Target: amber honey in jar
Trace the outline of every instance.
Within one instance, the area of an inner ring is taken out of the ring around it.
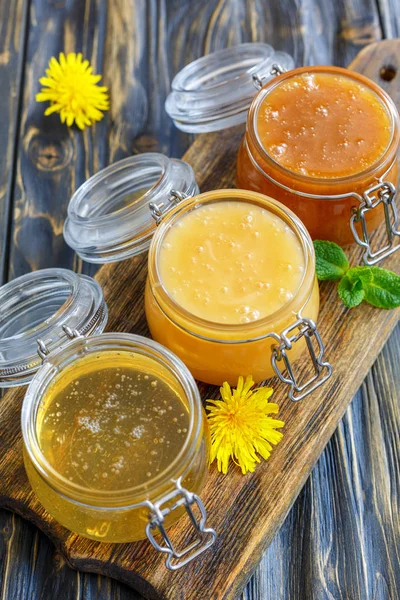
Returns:
[[[107,311],[100,286],[92,279],[61,269],[48,269],[21,277],[0,288],[0,305],[2,309],[0,348],[0,382],[3,387],[30,382],[23,402],[22,419],[25,467],[31,485],[40,502],[57,521],[72,531],[98,541],[127,542],[148,538],[157,550],[167,551],[167,566],[172,569],[178,568],[209,547],[216,537],[214,531],[205,527],[205,510],[198,495],[203,487],[208,469],[209,433],[197,386],[186,366],[167,349],[149,339],[125,333],[102,333],[107,319]],[[204,517],[197,531],[195,545],[179,552],[171,548],[166,529],[186,512],[192,517],[195,505]],[[39,352],[32,358],[34,344]]]
[[[260,192],[279,200],[299,216],[313,238],[331,240],[342,245],[356,240],[365,250],[364,261],[373,265],[398,248],[394,241],[399,235],[394,197],[398,174],[397,155],[399,144],[399,116],[396,107],[386,92],[371,80],[347,69],[327,66],[294,68],[290,57],[264,44],[243,44],[204,57],[186,66],[173,80],[171,93],[166,101],[166,109],[181,130],[194,132],[215,131],[247,120],[246,130],[237,159],[237,187]],[[372,248],[370,233],[382,222],[386,226],[388,241],[384,248]]]
[[[234,385],[240,375],[251,373],[258,383],[276,374],[288,385],[289,398],[299,399],[311,392],[329,377],[332,367],[323,359],[323,344],[316,327],[319,307],[319,295],[315,272],[315,258],[311,240],[303,224],[290,210],[272,198],[244,190],[220,190],[200,195],[183,191],[171,179],[169,189],[163,176],[154,168],[154,182],[144,178],[145,186],[140,182],[142,170],[147,177],[156,156],[151,154],[129,159],[130,177],[124,174],[124,181],[133,181],[144,190],[142,198],[136,198],[129,217],[121,220],[130,232],[129,255],[133,256],[149,246],[148,273],[145,296],[146,317],[152,337],[180,357],[195,378],[218,386],[225,380]],[[80,188],[71,200],[65,230],[66,239],[82,258],[89,261],[120,260],[127,257],[127,247],[120,243],[119,228],[109,232],[109,247],[115,250],[106,257],[100,234],[102,218],[97,216],[96,195],[101,203],[109,182],[108,171],[118,173],[119,167],[117,163],[99,173]],[[316,354],[310,353],[314,374],[310,381],[298,382],[291,365],[292,361],[307,353],[313,341],[316,345]],[[121,213],[102,203],[102,210],[107,211],[110,220],[117,222]],[[187,190],[196,188],[193,174],[185,182]],[[97,244],[91,245],[86,239],[85,230],[91,230],[91,240],[98,239]],[[123,199],[109,190],[113,201],[120,205]],[[134,215],[140,215],[140,228]],[[92,215],[88,215],[89,197]],[[165,187],[159,190],[160,180]],[[116,179],[115,189],[120,190]]]
[[[312,67],[292,70],[279,76],[262,88],[250,108],[246,133],[239,152],[237,167],[237,178],[239,186],[260,191],[278,198],[301,218],[313,238],[331,240],[341,245],[355,241],[350,225],[353,209],[357,209],[357,197],[362,198],[364,193],[381,180],[397,186],[398,171],[397,156],[399,141],[398,114],[393,102],[381,88],[362,75],[335,67]],[[383,206],[366,213],[367,226],[371,231],[384,221]]]

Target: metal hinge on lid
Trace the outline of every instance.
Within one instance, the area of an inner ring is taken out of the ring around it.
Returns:
[[[207,514],[204,506],[200,498],[195,494],[182,487],[180,478],[175,483],[176,489],[162,498],[160,501],[153,503],[147,503],[151,511],[149,518],[149,522],[146,528],[146,534],[150,542],[156,550],[167,554],[165,565],[168,569],[174,571],[179,569],[197,557],[209,548],[216,540],[216,533],[213,529],[205,527]],[[165,518],[173,511],[180,507],[184,507],[189,518],[195,534],[195,540],[181,550],[177,550],[174,545],[164,526]],[[165,545],[161,545],[154,537],[156,533],[160,533]],[[192,510],[196,505],[200,513],[199,521]],[[171,506],[172,500],[176,501]]]
[[[50,353],[50,351],[46,344],[41,338],[36,340],[38,348],[37,352],[42,361],[44,361]],[[62,325],[62,329],[70,341],[79,337],[83,337],[77,329],[73,329],[66,325]]]
[[[400,236],[400,232],[398,229],[398,211],[394,200],[396,190],[394,185],[389,182],[379,182],[364,192],[362,197],[363,199],[359,207],[354,209],[354,212],[350,220],[350,226],[356,242],[366,250],[363,256],[365,264],[372,266],[395,252],[400,248],[400,244],[393,246],[394,239]],[[366,214],[383,204],[387,239],[387,244],[382,248],[372,252],[371,242],[366,220]],[[362,233],[361,239],[354,224],[361,223]]]
[[[258,76],[260,75],[254,74],[252,77],[254,85],[259,91],[269,80],[269,78],[263,77]],[[273,76],[277,76],[282,74],[286,72],[287,70],[282,67],[278,64],[274,63],[271,68],[270,73]]]
[[[288,397],[293,401],[299,401],[311,393],[327,381],[330,377],[332,373],[332,367],[329,362],[324,361],[324,345],[318,331],[315,323],[310,319],[300,317],[295,323],[283,331],[280,335],[274,334],[273,337],[280,343],[272,349],[271,362],[276,374],[282,382],[290,386]],[[292,349],[293,345],[303,338],[305,339],[310,358],[314,369],[314,375],[306,382],[301,385],[298,381],[287,353],[287,351]],[[283,361],[284,369],[280,369],[278,363]],[[313,337],[317,346],[317,351],[313,346]],[[287,376],[283,374],[284,370],[287,370]]]
[[[172,189],[167,202],[162,202],[158,204],[150,202],[149,206],[152,216],[155,220],[157,225],[161,222],[162,218],[175,206],[181,201],[189,197],[188,195],[182,192]]]

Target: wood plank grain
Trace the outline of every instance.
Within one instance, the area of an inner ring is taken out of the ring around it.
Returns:
[[[7,511],[3,511],[0,515],[0,555],[1,559],[0,596],[2,600],[52,600],[56,598],[67,600],[141,600],[142,596],[127,586],[115,580],[90,573],[81,573],[69,567],[60,553],[56,551],[45,535],[29,522]],[[2,515],[9,518],[3,520]]]
[[[155,78],[144,49],[149,43],[147,36],[152,34],[157,22],[153,3],[118,0],[75,0],[53,4],[50,10],[47,1],[37,2],[32,6],[29,37],[21,130],[22,138],[18,153],[18,168],[14,196],[14,210],[9,277],[12,278],[30,270],[57,265],[81,270],[82,266],[64,242],[62,233],[68,202],[76,188],[92,174],[108,164],[141,148],[141,133],[149,149],[157,146],[145,127],[148,108],[148,101],[143,80]],[[35,94],[39,88],[38,80],[43,73],[51,56],[57,56],[62,51],[81,51],[91,62],[96,72],[103,73],[105,83],[109,86],[112,101],[110,110],[101,121],[83,133],[76,129],[68,128],[60,122],[58,115],[43,116],[44,106],[35,102]],[[148,18],[151,26],[148,34],[144,34],[142,25]],[[137,147],[132,149],[132,142],[136,139]],[[86,265],[85,272],[94,272]]]
[[[23,64],[25,52],[26,29],[29,0],[18,0],[11,2],[4,0],[0,4],[0,79],[3,91],[0,97],[0,146],[2,150],[2,159],[0,163],[0,285],[4,283],[8,260],[9,225],[11,209],[11,198],[19,123],[18,119],[19,115],[21,88],[23,73]]]
[[[361,384],[364,376],[398,319],[398,312],[377,310],[367,306],[349,312],[339,303],[334,285],[322,285],[321,333],[329,342],[329,354],[335,365],[335,375],[323,390],[315,393],[303,403],[296,404],[285,402],[283,389],[276,390],[276,400],[282,404],[282,417],[287,424],[285,442],[278,446],[269,462],[261,464],[252,476],[243,477],[233,468],[225,479],[212,468],[203,496],[208,507],[211,522],[220,534],[214,550],[186,569],[172,574],[165,570],[162,558],[157,557],[147,543],[116,545],[95,543],[70,533],[57,524],[42,508],[29,490],[21,459],[21,439],[17,409],[23,397],[23,390],[10,391],[4,399],[0,410],[3,421],[7,426],[0,454],[0,469],[3,483],[0,502],[31,520],[44,530],[77,568],[101,572],[128,582],[150,598],[185,599],[234,598],[245,583],[284,518],[353,395]],[[103,288],[110,311],[109,331],[147,332],[142,306],[134,300],[142,295],[146,272],[146,257],[140,257],[120,264],[102,267],[97,277]],[[234,178],[236,152],[242,131],[238,128],[233,131],[198,138],[185,157],[194,167],[200,186],[204,190],[231,185]],[[369,60],[362,54],[359,68],[370,75],[379,73],[379,64],[383,59],[378,47],[371,47]],[[400,102],[400,90],[396,80],[387,85],[396,102]],[[395,255],[385,263],[388,268],[400,270],[400,257]],[[353,264],[360,261],[360,251],[352,247],[351,256]],[[172,530],[181,542],[185,536],[179,524]],[[390,52],[398,54],[400,43],[399,39],[390,45]],[[204,397],[210,396],[211,387],[202,385],[201,389]],[[389,47],[384,43],[383,51],[385,58]]]
[[[107,120],[96,125],[93,131],[81,135],[61,124],[58,115],[44,116],[44,105],[36,103],[35,96],[40,87],[38,80],[44,73],[51,55],[58,56],[60,51],[83,51],[93,63],[95,70],[102,68],[101,54],[98,50],[97,39],[104,26],[106,2],[86,0],[82,2],[61,2],[50,5],[46,2],[34,2],[31,7],[24,94],[21,124],[21,140],[18,151],[16,184],[13,191],[14,207],[10,263],[8,278],[12,278],[30,270],[60,264],[73,267],[74,257],[64,243],[62,233],[67,203],[73,191],[88,175],[92,161],[97,160],[99,168],[104,165],[102,140],[106,139]]]
[[[400,14],[397,0],[377,0],[377,8],[384,38],[395,38],[400,36]]]

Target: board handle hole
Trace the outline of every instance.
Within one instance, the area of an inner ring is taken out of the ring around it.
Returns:
[[[385,81],[389,82],[393,80],[397,73],[397,69],[392,65],[386,65],[381,68],[379,73],[381,78]]]

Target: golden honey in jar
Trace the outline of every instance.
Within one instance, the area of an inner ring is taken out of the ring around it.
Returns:
[[[105,334],[88,340],[77,339],[58,355],[49,357],[30,385],[24,404],[23,419],[26,470],[33,489],[44,507],[62,524],[76,533],[99,541],[123,542],[144,539],[149,518],[148,502],[156,502],[173,488],[172,480],[182,478],[183,485],[196,494],[202,488],[207,471],[208,449],[208,436],[197,388],[183,364],[169,353],[150,341],[127,334]],[[167,527],[182,515],[183,509],[178,509],[165,518]]]
[[[301,222],[281,204],[260,194],[238,190],[221,190],[200,195],[182,202],[163,219],[152,240],[149,257],[149,272],[145,298],[147,319],[153,338],[167,346],[182,359],[196,378],[209,383],[220,384],[224,379],[234,385],[239,375],[251,373],[256,382],[274,375],[271,359],[272,348],[278,341],[271,333],[279,334],[294,323],[299,313],[313,320],[317,320],[319,305],[319,294],[315,276],[314,254],[311,241]],[[304,351],[304,340],[300,340],[289,353],[295,359]]]
[[[397,185],[398,169],[396,157],[399,143],[399,118],[395,105],[382,89],[366,77],[342,68],[332,67],[307,67],[289,71],[269,81],[255,97],[249,111],[246,133],[240,148],[237,165],[238,186],[268,194],[284,203],[300,217],[313,238],[327,239],[343,245],[355,241],[349,223],[354,210],[359,207],[364,193],[380,180]],[[366,214],[369,231],[385,220],[382,206]]]

